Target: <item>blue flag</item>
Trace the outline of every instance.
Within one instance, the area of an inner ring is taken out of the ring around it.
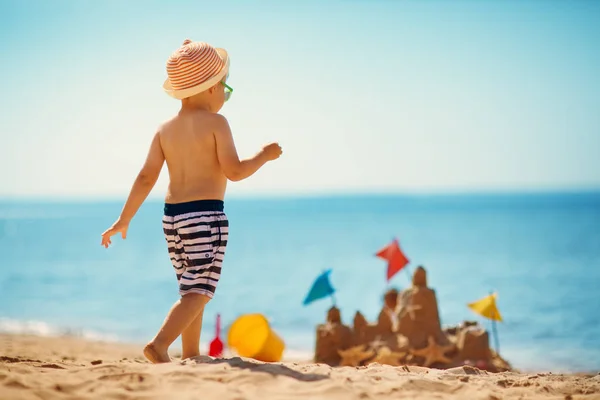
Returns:
[[[331,285],[329,279],[329,275],[332,270],[330,269],[324,272],[319,276],[317,277],[305,299],[303,304],[306,305],[316,300],[321,299],[325,297],[333,295],[335,289]]]

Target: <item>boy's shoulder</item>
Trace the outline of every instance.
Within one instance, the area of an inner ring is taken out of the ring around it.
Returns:
[[[178,119],[178,115],[176,115],[166,120],[159,123],[157,129],[157,133],[160,134],[164,132],[169,130],[169,128],[175,124]]]
[[[157,128],[157,134],[161,136],[166,133],[170,132],[177,128],[183,120],[193,119],[197,127],[201,126],[216,131],[229,130],[229,124],[227,119],[223,114],[209,112],[201,110],[186,113],[185,115],[177,114],[167,120],[160,123]]]
[[[205,111],[200,110],[191,114],[197,126],[201,126],[211,130],[215,132],[225,131],[229,129],[229,124],[227,118],[222,114]]]
[[[189,111],[184,114],[183,113],[179,113],[173,116],[169,119],[163,122],[158,126],[166,127],[176,123],[179,121],[192,119],[201,120],[208,122],[212,122],[219,123],[227,122],[227,119],[224,115],[203,110],[195,110],[193,111]]]

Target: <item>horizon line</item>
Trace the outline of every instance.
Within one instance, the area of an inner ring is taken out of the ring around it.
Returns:
[[[251,193],[238,193],[226,194],[224,198],[233,200],[272,199],[312,199],[351,197],[433,197],[494,196],[523,196],[558,195],[600,195],[600,187],[583,187],[579,188],[527,188],[468,190],[463,189],[447,190],[415,190],[393,191],[369,191],[347,190],[292,192],[272,192],[266,191]],[[12,201],[41,202],[73,201],[82,202],[99,202],[126,201],[128,194],[116,195],[41,195],[0,195],[0,202]],[[164,201],[164,196],[151,195],[144,201]]]

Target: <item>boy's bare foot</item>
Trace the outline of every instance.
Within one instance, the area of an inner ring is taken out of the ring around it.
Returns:
[[[143,352],[146,358],[151,362],[155,364],[160,363],[167,363],[172,362],[166,351],[163,352],[159,351],[153,343],[148,343],[144,348]]]

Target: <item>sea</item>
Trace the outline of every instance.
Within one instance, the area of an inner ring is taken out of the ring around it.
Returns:
[[[565,193],[344,195],[289,197],[232,197],[225,200],[225,209],[230,221],[230,235],[221,278],[215,297],[206,308],[202,333],[203,350],[214,336],[216,315],[220,313],[225,331],[236,318],[247,313],[262,313],[269,319],[272,329],[286,342],[285,356],[312,358],[316,325],[322,322],[334,299],[324,298],[303,306],[303,300],[317,276],[329,268],[337,306],[341,309],[343,321],[350,324],[357,309],[374,322],[381,308],[383,294],[390,286],[401,290],[410,286],[410,274],[419,264],[427,270],[429,286],[436,292],[442,325],[449,326],[473,319],[491,331],[491,324],[466,306],[494,291],[503,321],[496,324],[500,354],[520,370],[568,372],[600,370],[600,192]],[[131,223],[127,240],[115,236],[109,249],[100,246],[101,233],[117,218],[123,201],[53,200],[0,200],[0,332],[58,335],[69,334],[94,339],[143,344],[154,336],[179,293],[161,227],[163,202],[154,198],[145,202]],[[411,263],[387,283],[385,262],[374,254],[396,238]]]

